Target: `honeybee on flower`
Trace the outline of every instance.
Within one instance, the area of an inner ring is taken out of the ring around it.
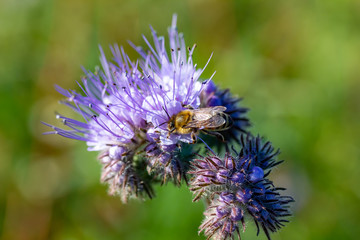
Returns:
[[[181,111],[170,118],[168,125],[169,135],[173,133],[182,134],[191,134],[192,143],[196,143],[196,134],[200,131],[209,135],[213,135],[219,137],[224,143],[225,139],[218,131],[223,131],[228,129],[232,127],[233,121],[229,115],[225,113],[226,107],[222,106],[216,106],[214,107],[194,109],[191,108],[186,110]]]

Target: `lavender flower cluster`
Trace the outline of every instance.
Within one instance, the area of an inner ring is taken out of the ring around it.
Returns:
[[[275,159],[277,153],[269,142],[265,142],[259,137],[253,137],[247,129],[250,125],[246,113],[248,109],[239,104],[241,99],[233,96],[228,89],[222,90],[210,79],[200,80],[207,63],[202,69],[197,67],[192,58],[195,47],[187,48],[182,34],[176,30],[176,15],[174,15],[169,32],[169,52],[164,37],[160,36],[152,29],[153,45],[144,37],[148,51],[131,44],[141,57],[136,61],[131,61],[122,48],[115,46],[111,47],[113,58],[111,62],[107,60],[102,50],[100,59],[103,69],[92,72],[87,70],[80,86],[82,93],[57,87],[58,91],[67,98],[61,102],[80,114],[81,120],[77,120],[58,114],[57,118],[62,120],[67,130],[43,123],[54,130],[49,133],[87,142],[89,151],[100,151],[99,158],[102,168],[101,181],[109,185],[109,193],[119,195],[124,203],[130,198],[151,199],[154,195],[153,186],[171,181],[178,186],[184,181],[195,194],[194,202],[206,198],[208,205],[205,215],[205,219],[200,228],[208,238],[221,239],[233,238],[237,233],[240,239],[240,224],[245,231],[245,222],[248,217],[253,219],[258,229],[262,229],[269,240],[271,232],[275,232],[287,221],[285,217],[289,216],[289,203],[294,200],[290,197],[280,195],[282,188],[276,188],[268,178],[272,168],[282,162]],[[239,153],[233,148],[233,154],[229,150],[229,145],[240,143]],[[213,151],[214,147],[226,153],[222,157]]]

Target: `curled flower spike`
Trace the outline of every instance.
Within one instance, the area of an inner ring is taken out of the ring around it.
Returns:
[[[227,152],[223,158],[221,158],[211,153],[206,157],[197,158],[192,162],[193,170],[190,172],[193,176],[190,190],[195,193],[194,201],[198,200],[202,197],[207,197],[210,202],[209,206],[205,212],[205,219],[203,223],[200,227],[200,231],[204,231],[205,235],[217,239],[226,239],[232,237],[236,232],[239,236],[239,228],[245,229],[245,213],[252,217],[258,228],[258,235],[260,227],[270,240],[270,232],[274,232],[281,228],[287,220],[283,218],[290,216],[289,207],[289,203],[294,200],[288,196],[281,196],[279,192],[285,189],[281,188],[276,188],[270,180],[265,177],[271,172],[264,173],[279,163],[272,158],[278,153],[272,153],[273,148],[269,142],[262,144],[260,137],[241,137],[242,147],[241,151],[234,156]]]

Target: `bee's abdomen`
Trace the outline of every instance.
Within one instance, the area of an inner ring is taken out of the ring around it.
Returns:
[[[212,127],[211,131],[224,131],[232,127],[233,123],[233,120],[232,119],[228,114],[224,113],[218,113],[218,117],[219,116],[226,121],[221,125],[213,128]]]
[[[225,118],[226,120],[225,124],[224,128],[226,128],[223,130],[226,130],[232,127],[233,125],[233,121],[230,115],[226,114],[223,114],[227,117]]]
[[[225,123],[223,125],[221,130],[226,130],[232,127],[233,123],[233,121],[231,117],[229,117],[231,116],[225,113],[222,113],[222,117],[225,119]]]

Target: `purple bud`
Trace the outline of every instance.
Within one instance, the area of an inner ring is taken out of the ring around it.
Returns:
[[[216,209],[216,214],[218,218],[222,218],[224,216],[230,214],[230,209],[226,206],[218,206]]]
[[[216,178],[216,174],[214,172],[210,171],[205,171],[207,172],[203,172],[199,177],[205,181],[203,182],[207,182],[210,183],[211,181],[209,180],[214,179]]]
[[[105,156],[101,158],[101,163],[104,165],[109,164],[107,163],[111,162],[111,158],[107,156]]]
[[[236,199],[240,202],[244,204],[248,202],[251,197],[252,194],[251,194],[249,189],[244,189],[246,190],[239,190],[236,194]]]
[[[114,147],[110,147],[109,152],[109,157],[113,159],[117,159],[117,160],[121,159],[123,153],[125,152],[125,148],[120,146],[112,146]]]
[[[123,165],[123,163],[119,161],[119,162],[116,163],[111,166],[111,170],[114,172],[119,172],[120,170]]]
[[[228,178],[229,174],[229,171],[224,169],[222,169],[218,171],[216,175],[216,179],[220,182],[225,183]]]
[[[266,220],[269,218],[269,212],[266,210],[264,208],[261,212],[262,217]]]
[[[272,200],[276,199],[276,195],[274,194],[266,194],[265,199],[268,200]]]
[[[254,187],[253,191],[258,194],[264,195],[266,193],[266,189],[264,185],[260,184],[257,184],[256,187]]]
[[[234,163],[233,157],[230,155],[226,155],[224,161],[225,159],[225,167],[230,170],[233,170],[235,168]]]
[[[202,172],[201,175],[198,175],[197,180],[202,181],[200,182],[211,183],[211,179],[215,179],[216,178],[216,174],[212,171],[204,171],[206,172]]]
[[[171,159],[171,155],[168,153],[165,153],[161,154],[159,157],[158,155],[158,160],[164,165],[166,165]]]
[[[231,179],[234,183],[241,184],[244,182],[245,178],[244,174],[239,172],[237,172],[233,174],[231,178]]]
[[[220,160],[221,159],[215,156],[211,156],[213,157],[206,158],[209,160],[209,163],[212,167],[215,163],[216,166],[222,166],[223,164],[224,163]]]
[[[217,174],[213,171],[205,171],[201,173],[203,174],[201,175],[205,175],[207,177],[215,177],[216,175]]]
[[[220,203],[224,203],[228,204],[232,202],[234,200],[234,196],[233,194],[228,192],[223,192],[225,193],[221,193],[219,197],[219,201]]]
[[[234,221],[240,221],[243,217],[243,210],[239,207],[233,207],[231,210],[231,219]]]
[[[227,220],[229,221],[225,221],[224,223],[225,227],[224,230],[230,234],[235,230],[233,221]]]
[[[262,168],[255,166],[252,170],[252,171],[249,176],[249,181],[254,182],[256,182],[262,179],[264,175],[264,172]]]
[[[259,213],[261,211],[262,207],[262,205],[256,201],[255,200],[251,202],[248,206],[248,210],[253,213]]]

